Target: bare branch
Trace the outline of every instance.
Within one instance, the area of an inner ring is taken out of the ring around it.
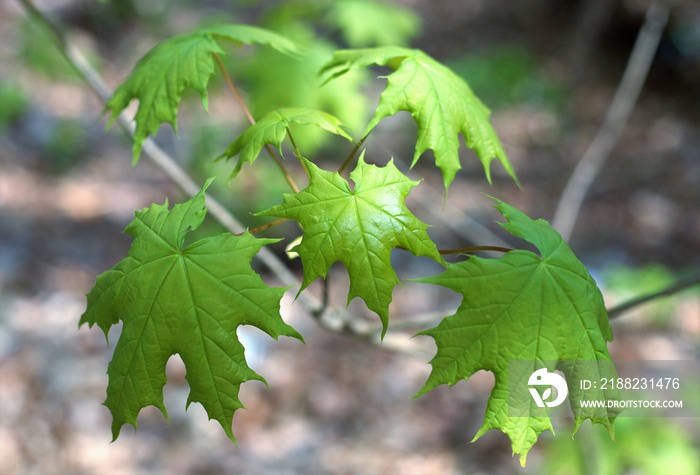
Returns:
[[[612,151],[626,125],[646,78],[668,17],[668,8],[660,2],[655,2],[648,10],[622,78],[606,116],[598,132],[574,170],[563,192],[554,216],[552,223],[565,240],[569,239],[580,211],[584,198],[597,175]]]

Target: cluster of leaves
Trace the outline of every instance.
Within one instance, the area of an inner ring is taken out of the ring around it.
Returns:
[[[318,277],[325,278],[333,262],[341,261],[350,275],[348,302],[358,296],[380,317],[385,334],[389,325],[389,306],[398,278],[389,260],[392,249],[401,248],[419,256],[428,256],[447,268],[441,275],[417,280],[450,288],[464,296],[459,311],[421,334],[433,337],[438,345],[432,372],[418,396],[441,384],[453,385],[480,370],[492,371],[496,378],[483,425],[476,437],[494,427],[508,434],[522,463],[540,433],[553,429],[548,414],[508,414],[509,362],[547,363],[549,370],[559,369],[573,379],[572,360],[609,361],[606,344],[612,337],[602,299],[596,284],[560,236],[543,220],[533,220],[509,205],[497,200],[496,209],[508,220],[502,226],[512,234],[535,245],[541,254],[514,250],[497,259],[473,257],[448,265],[427,233],[428,226],[413,215],[404,201],[418,181],[410,180],[391,161],[383,167],[367,164],[362,153],[347,181],[339,172],[325,170],[302,156],[298,158],[310,181],[304,190],[284,196],[281,204],[256,214],[296,220],[304,232],[296,248],[304,269],[301,293]],[[96,324],[106,333],[121,320],[124,326],[110,365],[106,404],[113,415],[113,434],[116,439],[124,423],[135,425],[140,409],[153,404],[167,416],[162,397],[167,359],[176,352],[183,358],[191,391],[188,402],[199,402],[233,440],[231,425],[234,412],[242,405],[236,396],[243,381],[262,378],[248,367],[235,328],[245,324],[256,326],[272,336],[302,337],[279,317],[279,302],[286,289],[268,287],[249,265],[260,248],[276,240],[226,234],[205,238],[183,247],[186,234],[200,226],[205,216],[204,193],[209,181],[199,194],[169,210],[167,202],[138,212],[126,231],[135,238],[129,256],[97,279],[80,323]],[[279,148],[290,135],[290,124],[307,124],[347,139],[353,143],[352,159],[364,139],[383,119],[403,110],[411,113],[418,127],[413,164],[429,149],[443,175],[446,193],[460,167],[459,134],[480,159],[488,180],[491,160],[497,159],[515,180],[514,172],[488,119],[489,113],[464,80],[422,51],[392,46],[337,51],[321,70],[330,83],[350,71],[376,65],[392,68],[373,117],[358,140],[353,140],[338,118],[326,112],[297,106],[272,110],[234,140],[221,156],[227,158],[239,157],[231,178],[247,163],[252,165],[265,146]],[[144,56],[108,103],[113,119],[134,99],[138,100],[134,157],[137,161],[144,140],[166,122],[176,127],[177,109],[184,91],[190,87],[200,94],[206,107],[208,82],[215,69],[214,55],[223,55],[222,40],[248,44],[263,44],[293,60],[304,52],[292,41],[266,30],[248,26],[230,25],[211,27],[165,41]],[[615,413],[592,414],[573,405],[582,397],[570,381],[570,395],[577,428],[586,418],[606,426],[611,433]],[[347,0],[342,8],[358,7],[358,1]],[[368,33],[354,32],[357,43]]]
[[[369,78],[366,71],[355,71],[321,87],[322,80],[317,72],[340,45],[354,48],[393,45],[406,45],[420,30],[420,19],[413,11],[390,2],[370,0],[295,0],[271,5],[259,21],[259,25],[295,40],[304,50],[303,56],[295,58],[271,48],[259,50],[256,54],[236,61],[236,77],[244,84],[248,99],[248,104],[257,118],[283,107],[300,107],[324,110],[339,118],[352,130],[365,126],[370,105],[363,89]],[[327,143],[329,137],[315,128],[292,126],[296,142],[308,153],[315,153]],[[330,34],[319,37],[315,30],[320,26]]]

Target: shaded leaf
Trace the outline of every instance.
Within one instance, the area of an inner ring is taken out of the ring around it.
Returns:
[[[302,242],[293,249],[301,258],[304,270],[302,290],[319,277],[325,277],[332,264],[339,261],[346,266],[350,279],[348,303],[355,297],[361,297],[370,309],[380,316],[385,334],[388,323],[388,308],[392,298],[393,289],[399,282],[390,260],[392,248],[401,247],[419,256],[428,256],[439,262],[444,262],[437,249],[426,232],[427,225],[416,218],[405,206],[404,199],[418,182],[409,180],[391,162],[382,168],[367,164],[361,156],[357,166],[349,176],[355,183],[354,191],[347,181],[338,174],[325,171],[303,158],[310,173],[309,187],[296,194],[285,194],[283,203],[256,215],[283,217],[298,221],[303,230]]]

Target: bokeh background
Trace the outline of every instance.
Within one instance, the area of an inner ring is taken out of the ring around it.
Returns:
[[[131,241],[122,231],[136,210],[155,203],[187,199],[146,157],[132,168],[130,142],[117,127],[106,132],[102,105],[60,56],[46,31],[29,20],[18,0],[0,3],[0,434],[0,474],[527,474],[696,474],[700,468],[700,429],[697,418],[619,418],[613,443],[604,428],[585,423],[572,440],[572,420],[555,420],[556,437],[544,433],[521,469],[505,435],[492,430],[475,443],[469,443],[481,424],[493,377],[482,372],[452,388],[442,387],[418,399],[411,399],[425,381],[434,349],[429,338],[410,336],[456,310],[460,298],[444,289],[408,282],[395,290],[391,313],[396,330],[390,331],[385,346],[322,328],[289,293],[283,302],[283,316],[305,336],[307,345],[286,339],[277,343],[248,326],[239,330],[252,366],[270,383],[246,382],[241,393],[246,408],[235,415],[236,448],[198,404],[184,411],[188,390],[179,358],[170,359],[165,397],[170,423],[153,407],[141,412],[138,433],[126,426],[118,440],[110,444],[110,415],[103,405],[111,350],[100,330],[77,326],[95,277],[125,257]],[[211,22],[238,22],[265,26],[304,42],[310,57],[296,62],[264,49],[231,47],[224,61],[256,116],[278,106],[307,105],[337,114],[359,138],[384,85],[381,69],[359,72],[318,90],[317,70],[336,48],[399,44],[419,47],[463,75],[493,112],[492,121],[522,182],[522,190],[496,165],[490,187],[472,151],[461,149],[463,167],[446,198],[429,154],[409,173],[416,128],[407,112],[383,121],[367,142],[367,161],[383,165],[391,156],[406,174],[426,177],[407,200],[414,213],[433,226],[429,232],[441,249],[489,244],[523,245],[499,230],[499,217],[484,193],[503,199],[534,217],[551,219],[568,178],[602,123],[650,4],[647,0],[487,2],[483,0],[325,1],[132,1],[46,0],[35,4],[64,27],[69,40],[84,52],[112,88],[124,79],[137,59],[160,40]],[[601,285],[609,307],[668,285],[700,269],[700,5],[694,0],[668,1],[670,15],[642,93],[620,139],[586,197],[569,244]],[[210,191],[251,228],[265,222],[249,214],[278,203],[288,189],[276,166],[263,157],[228,184],[232,164],[212,161],[247,125],[219,75],[213,77],[207,114],[195,94],[185,95],[177,134],[162,126],[156,141],[201,183],[209,176],[219,176]],[[609,347],[614,358],[641,360],[697,360],[700,340],[700,290],[696,286],[625,313],[613,321],[615,340]],[[294,130],[304,154],[333,168],[349,153],[348,145],[310,130]],[[440,269],[397,250],[393,257],[401,279],[432,275]],[[331,269],[330,303],[343,308],[348,276],[341,265]],[[367,328],[379,323],[356,299],[349,309]],[[299,229],[291,222],[266,232],[270,236],[296,237]],[[698,387],[688,389],[688,404],[698,404]],[[294,174],[303,177],[288,149],[284,151]],[[201,234],[222,230],[210,219]],[[261,266],[259,270],[271,285],[279,282]],[[272,248],[284,258],[285,242]],[[322,287],[316,282],[308,291],[319,295]],[[289,264],[299,274],[298,261]]]

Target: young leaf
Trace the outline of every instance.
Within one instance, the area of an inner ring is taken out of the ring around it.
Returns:
[[[217,42],[222,39],[238,43],[267,45],[285,54],[292,55],[297,52],[297,47],[293,42],[275,33],[256,27],[244,25],[218,25],[197,30],[191,33],[169,39],[159,44],[152,49],[138,62],[129,76],[116,90],[108,102],[106,108],[111,110],[109,126],[134,98],[140,102],[135,118],[136,126],[133,149],[133,162],[137,163],[143,143],[149,134],[155,134],[162,123],[168,123],[177,131],[177,111],[184,91],[189,87],[200,93],[205,110],[208,106],[207,84],[215,69],[213,54],[225,54]]]
[[[268,23],[269,27],[302,45],[303,54],[297,57],[286,56],[269,48],[261,50],[238,64],[237,75],[244,83],[248,104],[255,117],[260,117],[281,107],[302,107],[326,111],[339,118],[348,130],[357,130],[364,127],[369,119],[368,111],[369,101],[363,88],[369,78],[368,71],[358,70],[322,87],[322,79],[318,74],[319,69],[326,63],[336,49],[335,45],[319,37],[307,21],[308,17],[298,3],[281,2],[273,9],[287,12],[278,16],[272,13],[271,17],[276,19]],[[330,137],[317,128],[297,128],[294,132],[294,139],[305,153],[312,154],[321,149]],[[305,7],[314,8],[320,6],[316,3]]]
[[[536,363],[549,362],[563,371],[569,381],[569,397],[575,420],[575,431],[586,418],[606,426],[612,436],[614,419],[619,410],[607,409],[602,413],[580,408],[583,392],[571,383],[581,369],[594,372],[589,379],[614,378],[615,374],[605,343],[613,339],[602,296],[595,282],[558,233],[543,220],[533,220],[508,204],[497,200],[497,208],[507,220],[502,226],[511,233],[535,245],[543,257],[528,251],[512,251],[498,259],[471,257],[465,262],[450,265],[443,274],[417,281],[441,285],[462,294],[464,298],[456,314],[445,318],[437,327],[418,333],[434,337],[438,350],[431,362],[432,372],[418,396],[441,384],[453,385],[482,369],[495,374],[495,384],[489,399],[484,422],[474,440],[490,429],[498,428],[510,437],[514,453],[519,454],[523,466],[528,452],[542,431],[553,430],[548,414],[536,411],[527,390],[525,410],[516,418],[509,410],[509,397],[514,390],[515,382],[509,383],[509,366],[519,361],[531,362],[533,372]],[[604,396],[614,398],[616,393],[608,391]]]
[[[137,416],[142,408],[153,404],[168,418],[161,391],[166,381],[165,366],[171,355],[178,353],[185,364],[190,391],[187,404],[200,401],[211,418],[219,422],[228,436],[235,442],[231,427],[234,411],[243,406],[238,397],[240,385],[247,380],[265,380],[246,364],[244,349],[235,333],[239,325],[254,325],[276,339],[281,335],[303,339],[293,328],[283,322],[279,312],[281,299],[286,289],[268,287],[249,265],[261,246],[276,240],[257,239],[246,233],[238,237],[227,233],[197,241],[182,249],[186,233],[201,226],[206,213],[203,190],[191,199],[168,210],[167,202],[139,211],[125,230],[135,238],[127,257],[99,277],[88,297],[88,304],[79,324],[98,325],[107,335],[111,326],[122,320],[123,329],[108,368],[109,380],[105,404],[113,415],[112,432],[116,440],[124,423],[137,427]]]
[[[231,158],[239,154],[239,159],[231,176],[232,179],[238,174],[243,164],[247,162],[252,163],[261,152],[265,144],[272,144],[279,148],[281,154],[281,144],[286,136],[288,127],[292,123],[307,125],[314,125],[326,131],[343,137],[352,143],[352,139],[343,129],[340,120],[330,114],[318,110],[303,108],[286,108],[273,111],[266,115],[255,124],[250,126],[245,132],[231,143],[219,158]]]
[[[496,157],[513,179],[517,179],[498,138],[488,119],[491,112],[474,94],[465,81],[448,68],[419,50],[387,46],[367,49],[343,50],[336,52],[332,60],[321,71],[329,76],[329,80],[340,76],[351,70],[366,67],[373,64],[390,66],[395,71],[387,76],[387,87],[381,94],[379,104],[373,117],[365,130],[365,136],[384,118],[403,110],[411,113],[418,126],[417,138],[413,161],[413,166],[422,154],[429,149],[434,151],[436,165],[442,172],[446,191],[461,167],[459,159],[459,133],[464,136],[467,146],[474,150],[482,163],[487,178],[490,182],[490,162]]]
[[[353,191],[348,182],[338,174],[325,171],[303,158],[310,173],[309,187],[296,194],[285,194],[283,203],[256,215],[283,217],[298,221],[303,230],[302,242],[292,250],[297,252],[302,260],[304,275],[301,291],[318,277],[325,277],[332,264],[339,261],[346,265],[350,278],[349,302],[356,297],[362,298],[370,309],[380,316],[385,334],[388,324],[388,311],[393,289],[399,281],[390,263],[391,249],[400,246],[418,256],[428,256],[443,264],[444,261],[426,232],[427,226],[410,213],[403,202],[410,191],[419,182],[408,180],[391,162],[383,168],[366,164],[361,155],[356,169],[349,176],[356,183]]]
[[[383,1],[369,0],[339,0],[331,2],[325,22],[340,29],[341,33],[348,44],[353,48],[374,46],[407,44],[420,30],[421,18],[408,8],[395,4]]]

